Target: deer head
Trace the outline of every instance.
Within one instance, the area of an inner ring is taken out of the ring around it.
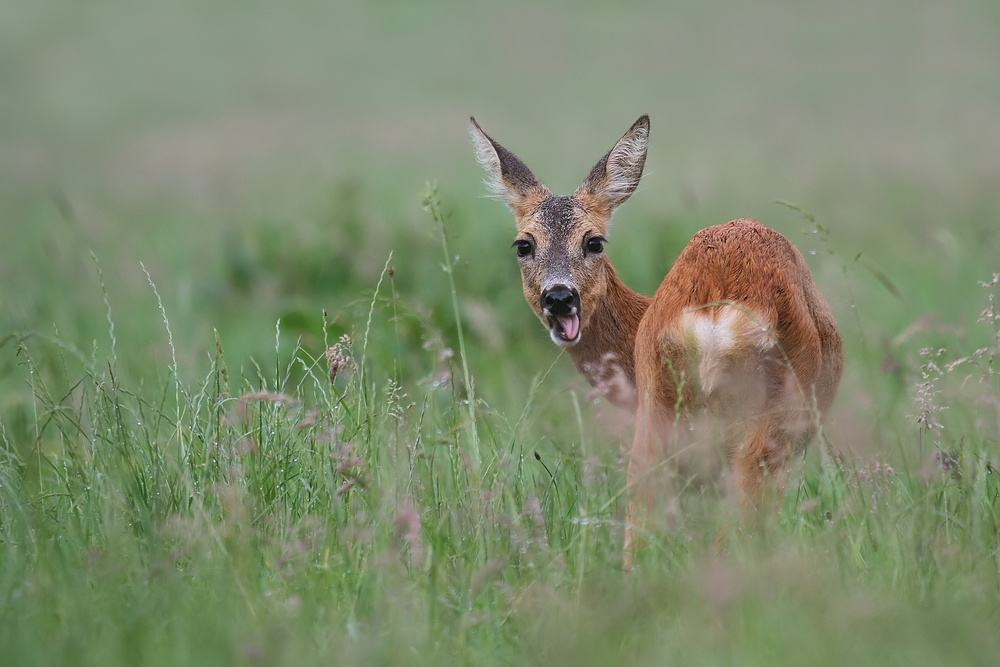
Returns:
[[[470,134],[480,163],[486,171],[488,188],[514,213],[518,233],[513,244],[518,259],[525,298],[548,329],[553,342],[562,347],[573,347],[587,338],[596,314],[603,308],[611,289],[619,284],[613,268],[604,251],[608,227],[613,213],[637,188],[646,159],[650,119],[643,114],[607,154],[600,159],[580,186],[570,195],[555,195],[537,179],[523,162],[484,132],[475,119],[471,119]]]

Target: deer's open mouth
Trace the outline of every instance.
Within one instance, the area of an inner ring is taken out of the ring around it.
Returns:
[[[573,312],[567,314],[555,315],[549,314],[547,318],[550,326],[550,334],[554,342],[559,345],[571,345],[578,342],[580,334],[580,316],[574,307]]]
[[[562,284],[555,284],[542,291],[541,298],[541,310],[547,320],[550,331],[550,336],[554,343],[562,347],[568,347],[574,345],[579,341],[581,332],[580,297],[578,290],[573,286]]]

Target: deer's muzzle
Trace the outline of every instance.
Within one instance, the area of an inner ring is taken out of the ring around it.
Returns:
[[[541,297],[541,307],[549,325],[551,338],[558,346],[570,346],[576,344],[580,337],[580,301],[579,292],[574,288],[563,285],[555,285],[543,290]]]

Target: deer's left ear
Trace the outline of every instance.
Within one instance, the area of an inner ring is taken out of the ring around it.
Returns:
[[[648,115],[642,115],[606,155],[597,163],[576,193],[588,195],[596,199],[611,211],[626,201],[636,189],[641,178],[647,153],[650,124]]]
[[[485,133],[475,119],[470,117],[470,137],[476,150],[477,159],[487,173],[487,185],[493,194],[505,202],[509,208],[516,211],[520,202],[530,195],[547,194],[548,190],[539,182],[527,166],[513,154]]]

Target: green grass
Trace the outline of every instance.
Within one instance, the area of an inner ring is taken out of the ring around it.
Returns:
[[[517,409],[500,411],[470,390],[478,361],[435,342],[401,359],[401,303],[386,267],[367,302],[359,305],[352,339],[335,340],[337,326],[318,317],[319,347],[312,350],[277,327],[267,359],[231,366],[222,336],[185,381],[177,364],[168,310],[158,319],[169,348],[154,380],[123,380],[117,364],[126,347],[112,307],[105,321],[113,355],[100,358],[54,336],[18,335],[5,340],[28,398],[3,418],[0,651],[8,664],[171,664],[375,662],[605,663],[618,662],[774,663],[987,664],[999,647],[995,627],[1000,576],[1000,485],[992,463],[1000,393],[995,376],[982,377],[1000,347],[994,310],[980,323],[994,342],[953,368],[931,355],[918,406],[930,427],[899,428],[897,450],[873,460],[849,459],[841,469],[809,458],[797,473],[781,513],[757,534],[733,539],[721,557],[712,544],[718,529],[742,530],[713,493],[691,497],[685,525],[656,539],[633,574],[621,572],[624,479],[620,454],[576,390],[554,402],[550,374],[542,367]],[[980,408],[954,415],[938,409],[958,396]],[[425,376],[399,379],[407,366],[422,366]],[[328,346],[339,353],[332,383]],[[982,293],[984,304],[997,295],[995,283]],[[153,283],[148,299],[164,308]],[[441,221],[433,193],[428,210]],[[446,289],[458,302],[459,282]]]
[[[1000,103],[995,2],[891,2],[830,8],[654,3],[285,3],[170,3],[142,9],[107,0],[83,4],[16,3],[0,25],[0,335],[0,664],[803,664],[993,664],[999,649],[1000,401],[996,296],[998,232],[995,151]],[[622,573],[624,457],[631,426],[587,387],[541,329],[520,294],[509,213],[484,193],[464,126],[470,113],[557,191],[571,190],[639,113],[653,116],[652,147],[642,187],[615,219],[608,251],[627,284],[649,294],[696,229],[746,214],[784,232],[803,250],[844,334],[847,366],[827,435],[845,464],[825,466],[817,447],[800,463],[780,513],[748,536],[725,501],[709,490],[688,494],[684,524],[655,534],[635,573]],[[713,543],[721,528],[733,536],[720,556]],[[328,349],[341,353],[332,383]]]

